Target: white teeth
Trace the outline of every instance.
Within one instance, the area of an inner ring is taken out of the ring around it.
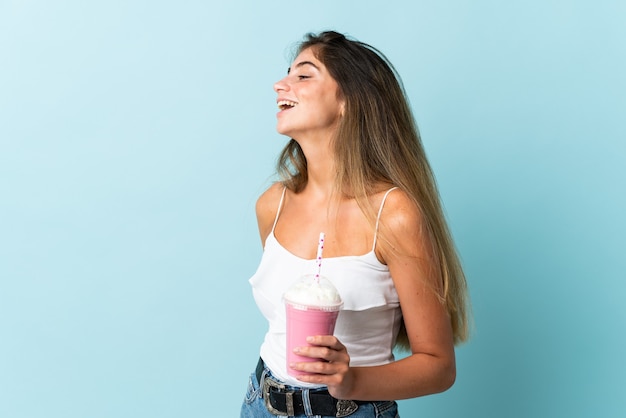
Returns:
[[[293,107],[297,105],[297,103],[292,101],[286,100],[281,100],[277,102],[277,104],[278,108],[282,110]]]

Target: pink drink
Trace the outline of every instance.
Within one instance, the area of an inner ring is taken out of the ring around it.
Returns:
[[[306,341],[307,336],[326,335],[332,335],[334,331],[336,320],[342,305],[342,301],[333,285],[327,279],[320,277],[318,282],[311,276],[306,276],[284,294],[286,308],[287,370],[290,375],[295,377],[309,373],[290,369],[289,364],[293,362],[311,362],[321,360],[295,354],[292,350],[296,347],[311,346]]]

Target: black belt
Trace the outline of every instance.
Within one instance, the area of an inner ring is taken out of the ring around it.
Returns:
[[[263,371],[265,367],[262,359],[259,359],[256,369],[256,374],[257,380],[262,387],[263,396],[266,406],[270,412],[279,415],[286,416],[301,415],[306,413],[303,400],[302,390],[294,390],[288,389],[282,384],[271,377],[266,376],[263,382],[261,382]],[[313,390],[309,392],[310,403],[313,416],[317,415],[341,417],[345,417],[350,415],[357,410],[359,405],[367,402],[344,400],[339,400],[335,398],[326,390]]]

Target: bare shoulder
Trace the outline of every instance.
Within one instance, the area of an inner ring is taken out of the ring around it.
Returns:
[[[272,185],[258,197],[256,204],[256,212],[258,227],[262,242],[265,242],[266,237],[270,233],[278,208],[279,203],[283,192],[284,186],[279,182]]]
[[[398,188],[389,193],[385,202],[381,216],[381,221],[389,228],[393,231],[399,232],[408,228],[419,226],[422,222],[422,216],[418,207],[408,194]]]
[[[382,235],[385,239],[381,241],[380,254],[384,259],[388,259],[392,253],[415,256],[424,249],[424,245],[427,238],[425,223],[421,212],[415,203],[408,194],[401,190],[397,189],[389,193],[385,202],[381,215],[379,228]]]

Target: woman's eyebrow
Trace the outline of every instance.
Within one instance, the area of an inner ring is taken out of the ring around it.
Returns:
[[[299,68],[306,65],[310,65],[314,67],[315,69],[319,71],[319,67],[312,62],[310,61],[301,61],[294,66],[297,68]],[[288,75],[289,74],[292,68],[290,66],[287,71]]]

